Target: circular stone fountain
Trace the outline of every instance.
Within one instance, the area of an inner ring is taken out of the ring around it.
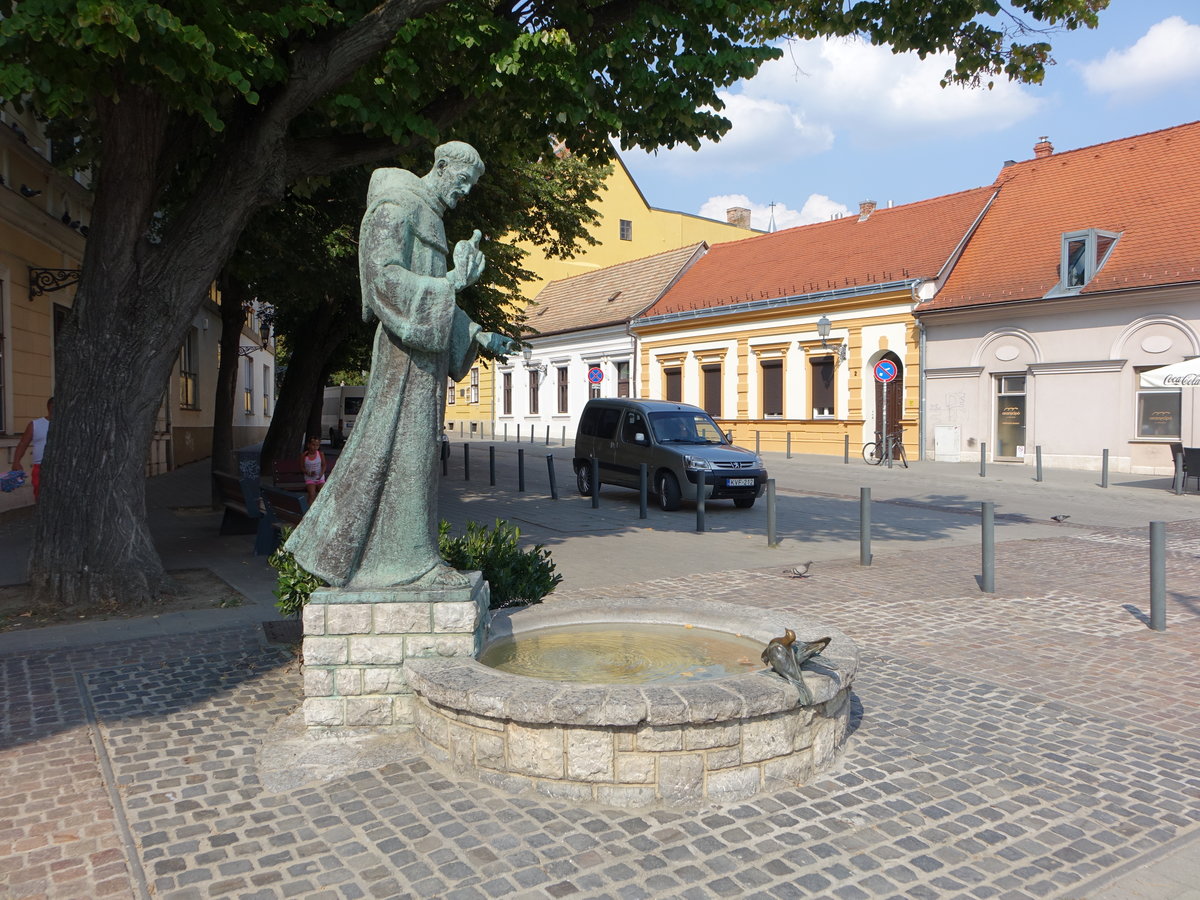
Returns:
[[[482,638],[484,657],[493,643],[560,626],[671,626],[721,632],[731,639],[750,639],[757,650],[747,671],[697,679],[697,664],[687,663],[675,679],[635,683],[559,681],[499,671],[470,658],[409,658],[405,669],[414,695],[414,725],[430,757],[489,783],[512,791],[535,790],[551,796],[623,806],[743,799],[781,786],[803,784],[835,762],[848,730],[850,688],[858,666],[858,648],[842,632],[808,619],[711,601],[629,599],[620,601],[554,602],[493,615]],[[781,636],[788,627],[802,640],[832,637],[824,652],[805,665],[804,678],[810,701],[793,685],[763,667],[756,655],[771,638]]]

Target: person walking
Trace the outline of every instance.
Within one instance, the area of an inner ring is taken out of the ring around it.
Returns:
[[[40,490],[40,469],[53,410],[54,398],[48,398],[46,416],[32,420],[27,426],[20,439],[12,457],[11,471],[24,471],[21,461],[27,449],[32,448],[31,479],[35,503],[38,498]]]

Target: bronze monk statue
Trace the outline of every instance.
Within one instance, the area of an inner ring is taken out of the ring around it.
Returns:
[[[513,352],[518,342],[500,334],[485,332],[456,305],[456,294],[476,281],[485,267],[479,232],[449,248],[441,217],[469,193],[485,168],[474,148],[457,141],[438,146],[433,167],[424,177],[396,168],[378,168],[372,175],[360,234],[359,257],[364,320],[379,322],[365,400],[345,448],[327,484],[286,545],[301,566],[335,586],[367,591],[406,585],[420,588],[465,586],[467,577],[443,564],[438,551],[436,470],[448,378],[463,378],[482,347],[501,356]]]

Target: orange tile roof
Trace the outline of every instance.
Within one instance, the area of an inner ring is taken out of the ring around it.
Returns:
[[[942,290],[932,301],[921,305],[918,312],[1041,298],[1058,284],[1062,233],[1092,229],[1122,233],[1107,261],[1080,293],[1084,294],[1200,280],[1200,230],[1195,227],[1195,209],[1200,197],[1200,121],[1159,131],[1015,163],[1001,170],[995,182],[1000,191]]]
[[[645,314],[650,316],[697,309],[714,308],[755,300],[795,296],[849,287],[861,287],[912,278],[931,278],[937,276],[995,191],[993,187],[983,187],[891,208],[876,208],[864,222],[854,215],[714,246]]]
[[[704,241],[666,252],[609,266],[604,268],[548,283],[535,298],[527,310],[526,326],[544,335],[626,321],[650,305],[708,248]]]

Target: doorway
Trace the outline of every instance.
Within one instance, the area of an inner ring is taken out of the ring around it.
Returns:
[[[1000,375],[996,377],[997,391],[995,441],[995,451],[994,455],[995,459],[1018,460],[1024,459],[1026,442],[1026,375]]]
[[[886,351],[873,364],[886,360],[892,362],[896,370],[895,378],[886,383],[873,378],[875,389],[875,441],[882,441],[884,437],[884,425],[886,421],[887,435],[902,438],[903,394],[904,368],[898,356],[892,352]]]

